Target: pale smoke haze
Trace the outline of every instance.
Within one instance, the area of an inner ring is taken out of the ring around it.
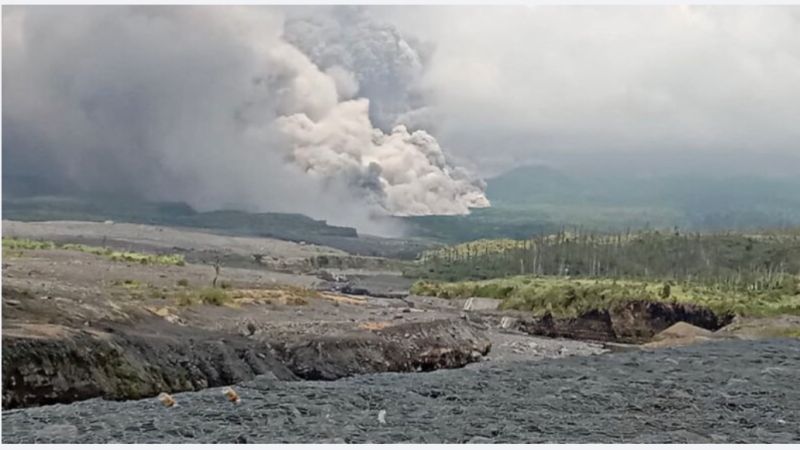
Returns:
[[[371,125],[366,98],[358,97],[358,77],[341,66],[320,69],[301,50],[281,38],[284,15],[274,8],[188,7],[106,7],[14,8],[4,9],[4,124],[11,130],[3,136],[6,153],[26,153],[11,160],[41,164],[50,176],[61,176],[86,189],[137,193],[158,200],[183,200],[200,209],[234,207],[260,211],[292,211],[368,227],[373,218],[389,215],[466,214],[470,207],[488,206],[481,183],[450,163],[434,137],[422,130],[408,130],[401,125],[387,134]]]
[[[292,211],[384,233],[387,215],[461,214],[488,205],[481,179],[524,164],[539,163],[591,174],[612,173],[645,177],[666,174],[800,176],[800,7],[314,7],[8,7],[3,9],[3,142],[6,173],[45,175],[52,185],[73,184],[91,191],[133,193],[159,200],[183,200],[200,209],[232,207],[256,211]]]

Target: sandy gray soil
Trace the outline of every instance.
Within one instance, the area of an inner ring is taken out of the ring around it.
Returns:
[[[310,274],[297,274],[258,269],[222,267],[218,283],[226,283],[232,296],[241,298],[224,307],[200,304],[181,305],[177,299],[179,294],[209,287],[215,273],[212,265],[188,263],[184,266],[150,265],[111,261],[101,256],[61,249],[26,251],[20,256],[6,254],[3,271],[4,304],[3,322],[4,334],[32,333],[30,324],[56,324],[82,328],[106,321],[131,323],[147,318],[165,323],[246,335],[256,339],[314,334],[323,335],[408,323],[447,319],[462,320],[464,300],[444,300],[427,297],[388,298],[330,293],[299,292],[302,302],[287,301],[281,293],[294,287],[325,290],[336,285]],[[403,293],[411,283],[392,272],[350,269],[327,271],[347,278],[351,284],[378,292]],[[528,342],[551,342],[552,340],[517,334],[512,335],[494,330],[490,336],[498,341],[491,358],[498,358],[515,341],[522,343],[506,353],[516,358],[524,354],[533,358],[552,353],[546,343],[539,347]],[[4,221],[5,234],[66,241],[69,237],[95,235],[76,225],[59,232],[46,223],[21,223]],[[158,242],[164,246],[171,244],[172,231],[164,231],[166,238],[149,236],[140,225],[114,224],[118,233],[114,237],[135,243]],[[600,346],[564,340],[569,348],[585,349],[590,353]],[[308,251],[304,246],[278,241],[277,248],[290,248],[297,252]],[[198,245],[216,245],[203,233]],[[268,239],[251,239],[255,241],[273,241]],[[237,252],[235,245],[227,248]]]
[[[126,402],[91,401],[3,412],[3,443],[66,442],[155,442],[258,443],[283,442],[399,443],[404,442],[453,443],[518,442],[753,443],[800,443],[800,393],[795,378],[800,369],[800,345],[795,341],[758,341],[732,340],[682,348],[551,360],[546,363],[491,363],[474,370],[458,369],[421,374],[378,374],[325,382],[281,382],[258,379],[235,387],[243,400],[237,406],[226,401],[219,388],[174,395],[179,406],[167,409],[155,399]],[[385,424],[378,420],[383,409]]]
[[[158,249],[166,251],[180,252],[190,250],[206,250],[248,256],[254,253],[262,253],[279,258],[304,258],[321,254],[334,255],[346,255],[344,251],[312,244],[303,244],[275,239],[223,235],[194,229],[122,223],[110,223],[75,221],[23,222],[16,221],[2,220],[3,235],[28,238],[71,242],[102,243],[103,239],[110,241],[125,242],[134,250],[144,249],[151,250]]]
[[[338,269],[304,272],[271,271],[264,267],[222,267],[217,281],[226,295],[222,305],[199,302],[199,295],[209,288],[216,272],[210,264],[150,265],[119,261],[71,249],[9,251],[4,255],[3,290],[4,382],[17,390],[4,392],[3,403],[7,408],[77,400],[99,396],[113,399],[147,397],[164,390],[178,392],[246,380],[270,370],[276,378],[335,379],[347,375],[387,371],[421,371],[458,366],[482,360],[488,351],[490,360],[528,360],[603,352],[599,345],[570,341],[558,341],[508,333],[473,317],[478,311],[463,311],[463,302],[404,296],[411,282],[387,270]],[[90,227],[116,227],[115,246],[140,251],[174,244],[175,230],[161,232],[135,225],[95,224]],[[71,242],[91,236],[82,226],[66,226],[65,231],[42,224],[11,224],[11,235]],[[198,245],[219,245],[218,251],[245,252],[246,246],[214,244],[216,237],[198,233]],[[334,290],[343,285],[386,297],[343,294]],[[280,242],[275,248],[303,252],[311,248]]]
[[[772,325],[740,323],[696,347],[642,349],[636,346],[614,347],[615,355],[604,344],[533,336],[520,332],[525,313],[496,311],[497,301],[489,299],[441,299],[404,295],[411,283],[392,270],[339,267],[322,270],[287,261],[339,255],[337,250],[259,238],[234,238],[201,232],[123,224],[43,223],[24,224],[4,221],[4,235],[111,246],[124,249],[188,255],[186,266],[152,265],[113,261],[104,256],[60,249],[5,252],[3,262],[3,378],[16,382],[27,383],[8,403],[18,407],[104,396],[111,399],[152,398],[120,402],[95,399],[64,405],[27,408],[3,412],[3,442],[716,442],[797,442],[799,396],[795,379],[800,366],[798,340],[760,342],[737,338],[737,330],[748,330],[744,338]],[[225,256],[218,281],[227,295],[221,305],[197,302],[197,294],[210,286],[216,270],[203,262],[208,255]],[[245,401],[237,407],[222,400],[218,387],[235,383]],[[269,253],[286,271],[247,262],[254,249]],[[167,410],[151,397],[163,390],[175,392],[180,406]],[[465,367],[424,373],[357,375],[381,372],[423,372],[444,367]],[[331,382],[291,381],[299,378],[335,380]],[[385,425],[377,419],[380,410],[386,410]],[[364,289],[371,295],[354,295]]]

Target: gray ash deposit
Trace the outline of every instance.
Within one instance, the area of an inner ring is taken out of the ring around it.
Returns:
[[[177,407],[165,408],[156,398],[119,402],[96,399],[76,403],[5,411],[2,417],[4,443],[72,442],[77,443],[163,443],[172,442],[235,443],[334,442],[350,443],[581,442],[695,443],[800,442],[800,388],[796,382],[800,369],[800,343],[795,340],[748,341],[728,340],[689,347],[554,359],[536,362],[498,362],[477,367],[416,374],[387,373],[353,377],[330,382],[286,382],[259,378],[235,387],[243,400],[239,405],[227,402],[219,388],[176,394]]]

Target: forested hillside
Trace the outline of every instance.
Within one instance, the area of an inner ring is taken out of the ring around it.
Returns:
[[[424,252],[421,256],[418,272],[412,274],[419,277],[445,280],[484,279],[523,274],[569,276],[600,278],[631,278],[648,279],[703,280],[733,285],[778,283],[785,274],[800,275],[800,229],[756,234],[719,233],[711,234],[650,231],[634,233],[600,234],[587,233],[577,229],[523,240],[480,240]]]

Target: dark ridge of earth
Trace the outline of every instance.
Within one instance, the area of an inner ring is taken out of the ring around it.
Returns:
[[[119,402],[95,400],[2,412],[2,443],[70,442],[75,443],[274,443],[299,442],[382,443],[548,442],[729,443],[800,443],[800,386],[796,383],[800,368],[800,343],[795,340],[748,341],[730,340],[688,347],[569,358],[532,363],[483,364],[468,368],[417,374],[388,373],[348,378],[330,382],[283,382],[260,378],[237,386],[243,402],[237,405],[227,402],[219,388],[175,394],[179,406],[166,408],[155,399]],[[385,409],[385,424],[378,420]]]

